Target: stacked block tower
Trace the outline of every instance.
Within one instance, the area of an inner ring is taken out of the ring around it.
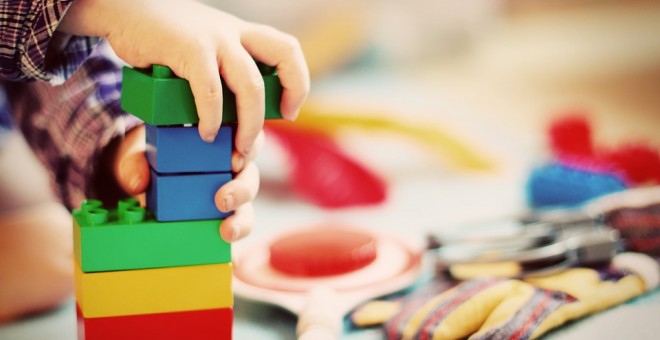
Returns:
[[[108,339],[232,339],[233,310],[231,246],[221,238],[218,228],[226,216],[214,206],[214,196],[217,189],[232,179],[231,158],[237,114],[234,95],[224,86],[223,124],[214,143],[203,142],[197,131],[198,118],[189,84],[186,80],[177,77],[166,67],[155,65],[150,69],[123,68],[122,109],[146,121],[147,156],[151,169],[151,181],[147,194],[147,208],[140,207],[136,199],[125,199],[110,209],[97,200],[87,200],[74,213],[75,293],[78,318],[78,338],[91,340]],[[279,110],[282,88],[274,68],[259,64],[266,88],[266,119],[281,118]]]

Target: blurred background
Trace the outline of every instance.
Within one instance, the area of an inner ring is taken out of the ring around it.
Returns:
[[[473,1],[427,0],[401,1],[270,1],[266,4],[255,1],[204,1],[246,19],[272,25],[299,38],[305,52],[312,76],[312,91],[302,117],[324,115],[383,117],[404,124],[414,124],[433,128],[447,138],[430,146],[417,136],[359,129],[344,129],[337,141],[349,153],[396,185],[397,179],[424,176],[444,179],[451,182],[463,179],[520,185],[526,178],[530,168],[549,157],[547,131],[549,124],[559,116],[577,112],[588,117],[596,146],[607,148],[630,142],[641,142],[660,148],[660,15],[660,1],[636,0],[632,1],[594,0],[535,2],[511,0]],[[263,154],[264,195],[268,198],[270,177],[282,178],[286,164],[277,163],[277,149]],[[525,207],[523,189],[507,199],[508,206]],[[455,193],[444,196],[433,194],[415,204],[444,202]],[[483,203],[484,214],[507,213],[489,202]],[[459,222],[465,217],[448,214],[443,223]]]
[[[327,200],[292,193],[283,182],[296,182],[295,177],[308,177],[312,168],[292,170],[291,152],[274,138],[259,158],[263,186],[256,201],[257,229],[241,246],[250,247],[288,229],[306,227],[321,221],[337,221],[420,239],[429,232],[451,233],[468,224],[521,214],[530,208],[525,188],[531,169],[552,159],[547,128],[562,116],[579,113],[590,123],[594,146],[611,149],[629,143],[642,143],[657,151],[660,145],[660,1],[634,0],[521,1],[517,0],[467,1],[435,0],[392,1],[261,1],[206,1],[248,20],[266,23],[298,37],[305,52],[312,76],[312,92],[295,128],[304,129],[320,118],[316,131],[327,132],[334,123],[345,126],[331,135],[342,150],[385,181],[387,197],[371,205],[327,207]],[[259,329],[268,329],[269,337],[291,338],[294,320],[259,305],[238,302],[237,334],[257,338],[265,336]],[[603,336],[603,325],[588,324],[554,336],[564,338]],[[312,182],[312,192],[339,192],[336,178],[335,187]],[[345,335],[353,339],[381,338],[376,330],[370,337],[364,331]],[[334,168],[326,165],[325,177],[333,177]],[[367,118],[359,124],[345,117]],[[354,190],[368,190],[354,183]],[[645,320],[639,314],[632,319]]]
[[[504,0],[458,2],[449,0],[379,1],[334,1],[330,3],[312,0],[263,2],[230,0],[205,2],[217,6],[246,19],[266,23],[297,36],[302,42],[314,80],[312,98],[323,92],[323,83],[327,78],[368,68],[375,73],[401,73],[420,81],[443,96],[448,96],[495,116],[511,125],[522,120],[541,121],[544,116],[571,107],[580,106],[599,116],[596,131],[606,141],[628,132],[614,132],[623,121],[639,136],[658,140],[658,92],[660,81],[660,2],[651,0],[588,0],[539,2]],[[445,107],[427,108],[440,117],[448,114]]]
[[[447,0],[383,1],[334,1],[330,4],[319,1],[270,1],[266,4],[254,1],[207,1],[246,19],[270,24],[298,37],[302,42],[315,82],[346,71],[352,66],[378,68],[377,72],[400,72],[419,77],[440,93],[458,97],[494,114],[509,114],[511,123],[517,119],[537,118],[569,106],[581,105],[600,115],[629,122],[635,126],[635,132],[651,138],[660,138],[651,128],[658,126],[658,95],[660,72],[660,2],[651,0],[618,1],[614,0],[589,0],[538,2],[503,0],[459,2]],[[443,115],[441,106],[435,114]]]

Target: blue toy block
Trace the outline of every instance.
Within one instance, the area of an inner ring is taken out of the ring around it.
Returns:
[[[214,199],[217,190],[232,179],[231,173],[207,173],[185,174],[160,174],[151,168],[151,182],[147,194],[147,208],[152,211],[156,219],[161,222],[172,221],[223,219],[232,214],[220,212],[215,206]]]
[[[233,126],[222,126],[214,142],[209,144],[201,139],[196,126],[157,126],[146,124],[147,157],[150,165],[157,172],[162,174],[171,173],[230,172],[233,143]]]

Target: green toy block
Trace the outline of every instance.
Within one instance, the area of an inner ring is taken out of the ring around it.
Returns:
[[[181,221],[177,222],[157,222],[149,211],[139,206],[136,199],[127,199],[119,202],[116,210],[105,210],[100,201],[92,200],[84,202],[81,208],[73,211],[74,223],[74,253],[84,272],[92,272],[155,268],[226,263],[231,262],[231,245],[223,240],[219,233],[220,220]]]
[[[121,106],[123,110],[136,116],[149,124],[158,126],[167,125],[198,124],[199,120],[192,92],[188,81],[174,75],[168,67],[157,65],[153,65],[151,69],[136,69],[128,67],[123,67],[123,80],[121,100]],[[257,63],[263,78],[265,87],[265,119],[281,119],[280,104],[283,89],[275,68]],[[223,83],[223,107],[222,118],[223,123],[237,122],[236,100],[234,94]]]

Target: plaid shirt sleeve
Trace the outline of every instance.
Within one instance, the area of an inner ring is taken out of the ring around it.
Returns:
[[[120,107],[121,79],[121,64],[107,44],[102,43],[72,76],[64,84],[57,86],[41,81],[25,83],[13,83],[9,85],[13,115],[16,123],[37,156],[47,167],[56,193],[62,202],[70,209],[78,207],[83,199],[105,195],[121,194],[112,177],[112,169],[103,169],[100,160],[103,152],[113,139],[123,136],[129,130],[142,123],[139,119],[124,112]],[[114,193],[96,192],[99,185],[110,189]],[[106,183],[97,183],[99,179]]]
[[[60,84],[71,75],[90,54],[97,42],[97,38],[66,35],[56,31],[57,26],[71,4],[74,0],[2,0],[0,4],[0,77],[5,80],[18,81],[37,79],[49,81],[54,84]]]
[[[99,175],[103,170],[100,163],[101,156],[111,141],[142,122],[123,112],[119,104],[121,84],[121,63],[105,43],[97,46],[98,39],[61,34],[55,30],[73,0],[0,0],[0,77],[3,81],[0,85],[7,91],[14,123],[20,129],[36,155],[49,171],[55,192],[68,208],[78,207],[83,199],[96,196],[97,179],[112,182],[109,176]]]

